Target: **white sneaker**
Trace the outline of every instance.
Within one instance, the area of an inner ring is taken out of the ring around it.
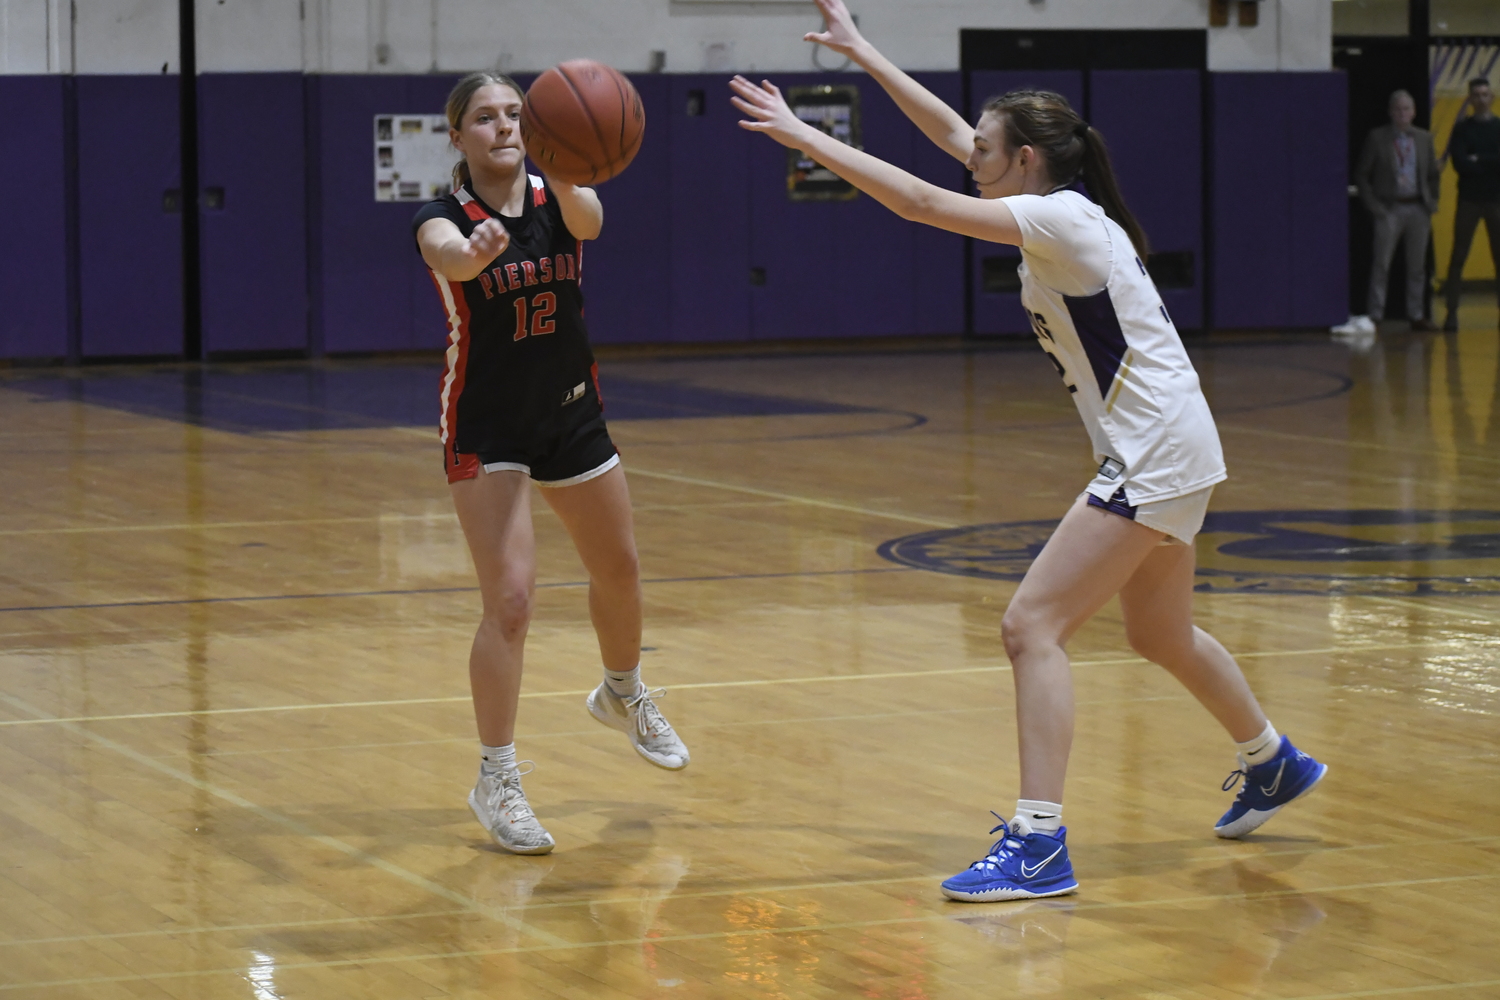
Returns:
[[[1377,332],[1376,322],[1368,315],[1352,315],[1347,322],[1333,327],[1329,330],[1332,334],[1344,336],[1357,335],[1372,335]]]
[[[622,698],[615,694],[606,682],[602,682],[587,698],[588,710],[598,721],[626,733],[637,752],[649,762],[665,769],[677,770],[687,767],[690,757],[687,748],[661,714],[652,699],[666,695],[664,688],[649,690],[642,684],[634,697]]]
[[[537,819],[526,798],[521,782],[521,776],[533,768],[522,770],[520,765],[533,763],[522,760],[517,766],[494,775],[487,774],[482,767],[477,782],[468,799],[471,810],[500,847],[513,853],[525,855],[547,854],[555,847],[555,841]]]

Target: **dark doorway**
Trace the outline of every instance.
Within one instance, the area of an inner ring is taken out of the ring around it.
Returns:
[[[963,29],[960,33],[960,65],[963,70],[1011,70],[1206,69],[1207,32],[1200,29],[1168,30],[1045,30]]]
[[[1416,105],[1416,126],[1426,129],[1430,126],[1427,43],[1421,38],[1334,36],[1333,65],[1347,74],[1349,102],[1349,166],[1351,187],[1354,167],[1369,131],[1388,122],[1389,97],[1397,89],[1409,90]],[[1369,277],[1373,254],[1373,223],[1369,214],[1351,192],[1350,229],[1350,313],[1363,314],[1366,310]],[[1390,268],[1384,316],[1401,319],[1408,315],[1404,278],[1405,268],[1404,251],[1398,248]],[[1429,278],[1427,299],[1421,314],[1430,318],[1431,276],[1434,264],[1430,239],[1425,264]]]

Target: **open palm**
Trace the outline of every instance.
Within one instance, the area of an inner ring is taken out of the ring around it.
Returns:
[[[825,20],[826,30],[821,32],[809,32],[804,36],[804,40],[821,44],[843,56],[850,56],[854,48],[863,40],[845,3],[841,0],[814,0]]]

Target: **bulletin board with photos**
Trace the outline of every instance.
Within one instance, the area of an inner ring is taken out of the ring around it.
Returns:
[[[460,155],[451,145],[447,117],[440,114],[377,114],[374,118],[375,201],[384,202],[423,202],[442,196],[452,190],[452,170]]]

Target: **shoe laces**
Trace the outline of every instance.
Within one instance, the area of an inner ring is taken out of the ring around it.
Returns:
[[[1007,822],[998,814],[991,811],[993,816],[1001,822],[988,832],[992,834],[998,831],[1004,831],[999,839],[993,844],[985,857],[979,861],[974,862],[970,867],[977,870],[996,869],[1000,868],[1004,862],[1015,856],[1020,852],[1022,845]]]
[[[1240,767],[1231,772],[1221,786],[1223,791],[1228,792],[1243,778],[1244,783],[1239,794],[1244,795],[1250,788],[1250,773],[1252,769],[1269,765],[1275,761],[1265,761],[1258,765],[1251,765],[1240,756]],[[1308,755],[1298,750],[1291,759],[1299,760],[1304,758]]]
[[[498,798],[498,804],[512,824],[518,824],[535,819],[535,815],[529,804],[520,780],[522,776],[535,770],[535,763],[530,760],[517,761],[515,767],[500,771],[496,776],[496,786],[492,798],[492,803]]]
[[[635,695],[623,700],[627,709],[632,710],[639,735],[643,739],[655,736],[663,736],[671,732],[671,728],[657,708],[653,699],[665,697],[666,688],[646,689],[643,684]]]

